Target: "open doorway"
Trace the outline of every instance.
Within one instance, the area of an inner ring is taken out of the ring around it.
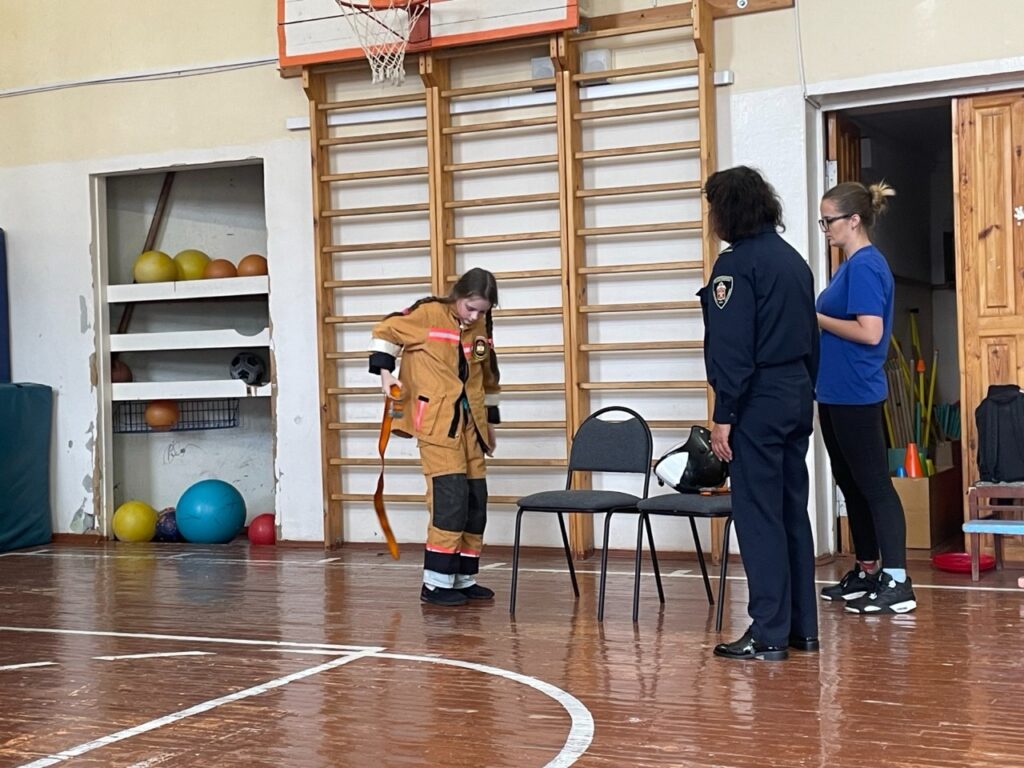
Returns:
[[[909,396],[899,403],[899,415],[889,403],[886,428],[890,443],[890,468],[895,472],[909,436],[915,439],[933,463],[932,475],[915,482],[893,479],[907,512],[907,549],[930,550],[960,548],[962,519],[959,432],[950,415],[960,399],[960,385],[954,226],[952,101],[946,98],[920,102],[889,104],[826,113],[833,164],[829,167],[835,181],[858,180],[867,185],[884,180],[897,190],[886,215],[878,221],[871,239],[888,260],[895,279],[895,315],[892,331],[906,365],[901,381],[909,377]],[[841,517],[837,549],[851,552],[845,518]],[[933,426],[927,426],[927,402],[939,406],[931,411]],[[924,375],[919,374],[918,358],[924,361]],[[894,344],[892,365],[897,356]]]

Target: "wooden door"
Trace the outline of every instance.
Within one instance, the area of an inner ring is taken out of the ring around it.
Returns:
[[[859,129],[855,124],[838,112],[831,112],[826,114],[826,189],[841,183],[860,180],[861,156],[861,138]],[[830,246],[830,275],[835,273],[844,258],[842,250],[835,246]]]
[[[955,139],[954,154],[956,229],[956,267],[961,377],[961,409],[963,429],[964,488],[977,480],[977,439],[974,411],[991,384],[1024,383],[1024,159],[1024,90],[954,100],[953,107]]]

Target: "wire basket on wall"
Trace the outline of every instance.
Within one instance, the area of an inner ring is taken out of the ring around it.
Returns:
[[[237,427],[239,423],[239,399],[235,398],[195,400],[178,400],[179,416],[175,424],[169,428],[157,430],[150,427],[145,420],[146,401],[118,401],[113,403],[113,433],[139,433],[221,429]]]

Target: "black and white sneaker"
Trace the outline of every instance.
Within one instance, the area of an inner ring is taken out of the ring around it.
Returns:
[[[863,570],[859,564],[855,564],[854,568],[845,574],[838,583],[820,589],[820,598],[827,600],[853,600],[863,597],[874,589],[877,583],[878,574],[872,574]]]
[[[864,614],[888,613],[901,614],[916,610],[916,598],[912,588],[912,583],[909,577],[902,583],[898,582],[882,570],[873,591],[862,597],[848,602],[845,608],[848,612]]]

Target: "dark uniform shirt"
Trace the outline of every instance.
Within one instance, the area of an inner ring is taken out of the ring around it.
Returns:
[[[756,370],[799,362],[805,366],[812,382],[816,381],[819,350],[819,339],[812,272],[804,259],[773,230],[766,229],[763,233],[738,241],[720,254],[715,264],[709,284],[699,291],[705,326],[704,353],[708,380],[716,394],[713,422],[723,424],[735,424]]]

